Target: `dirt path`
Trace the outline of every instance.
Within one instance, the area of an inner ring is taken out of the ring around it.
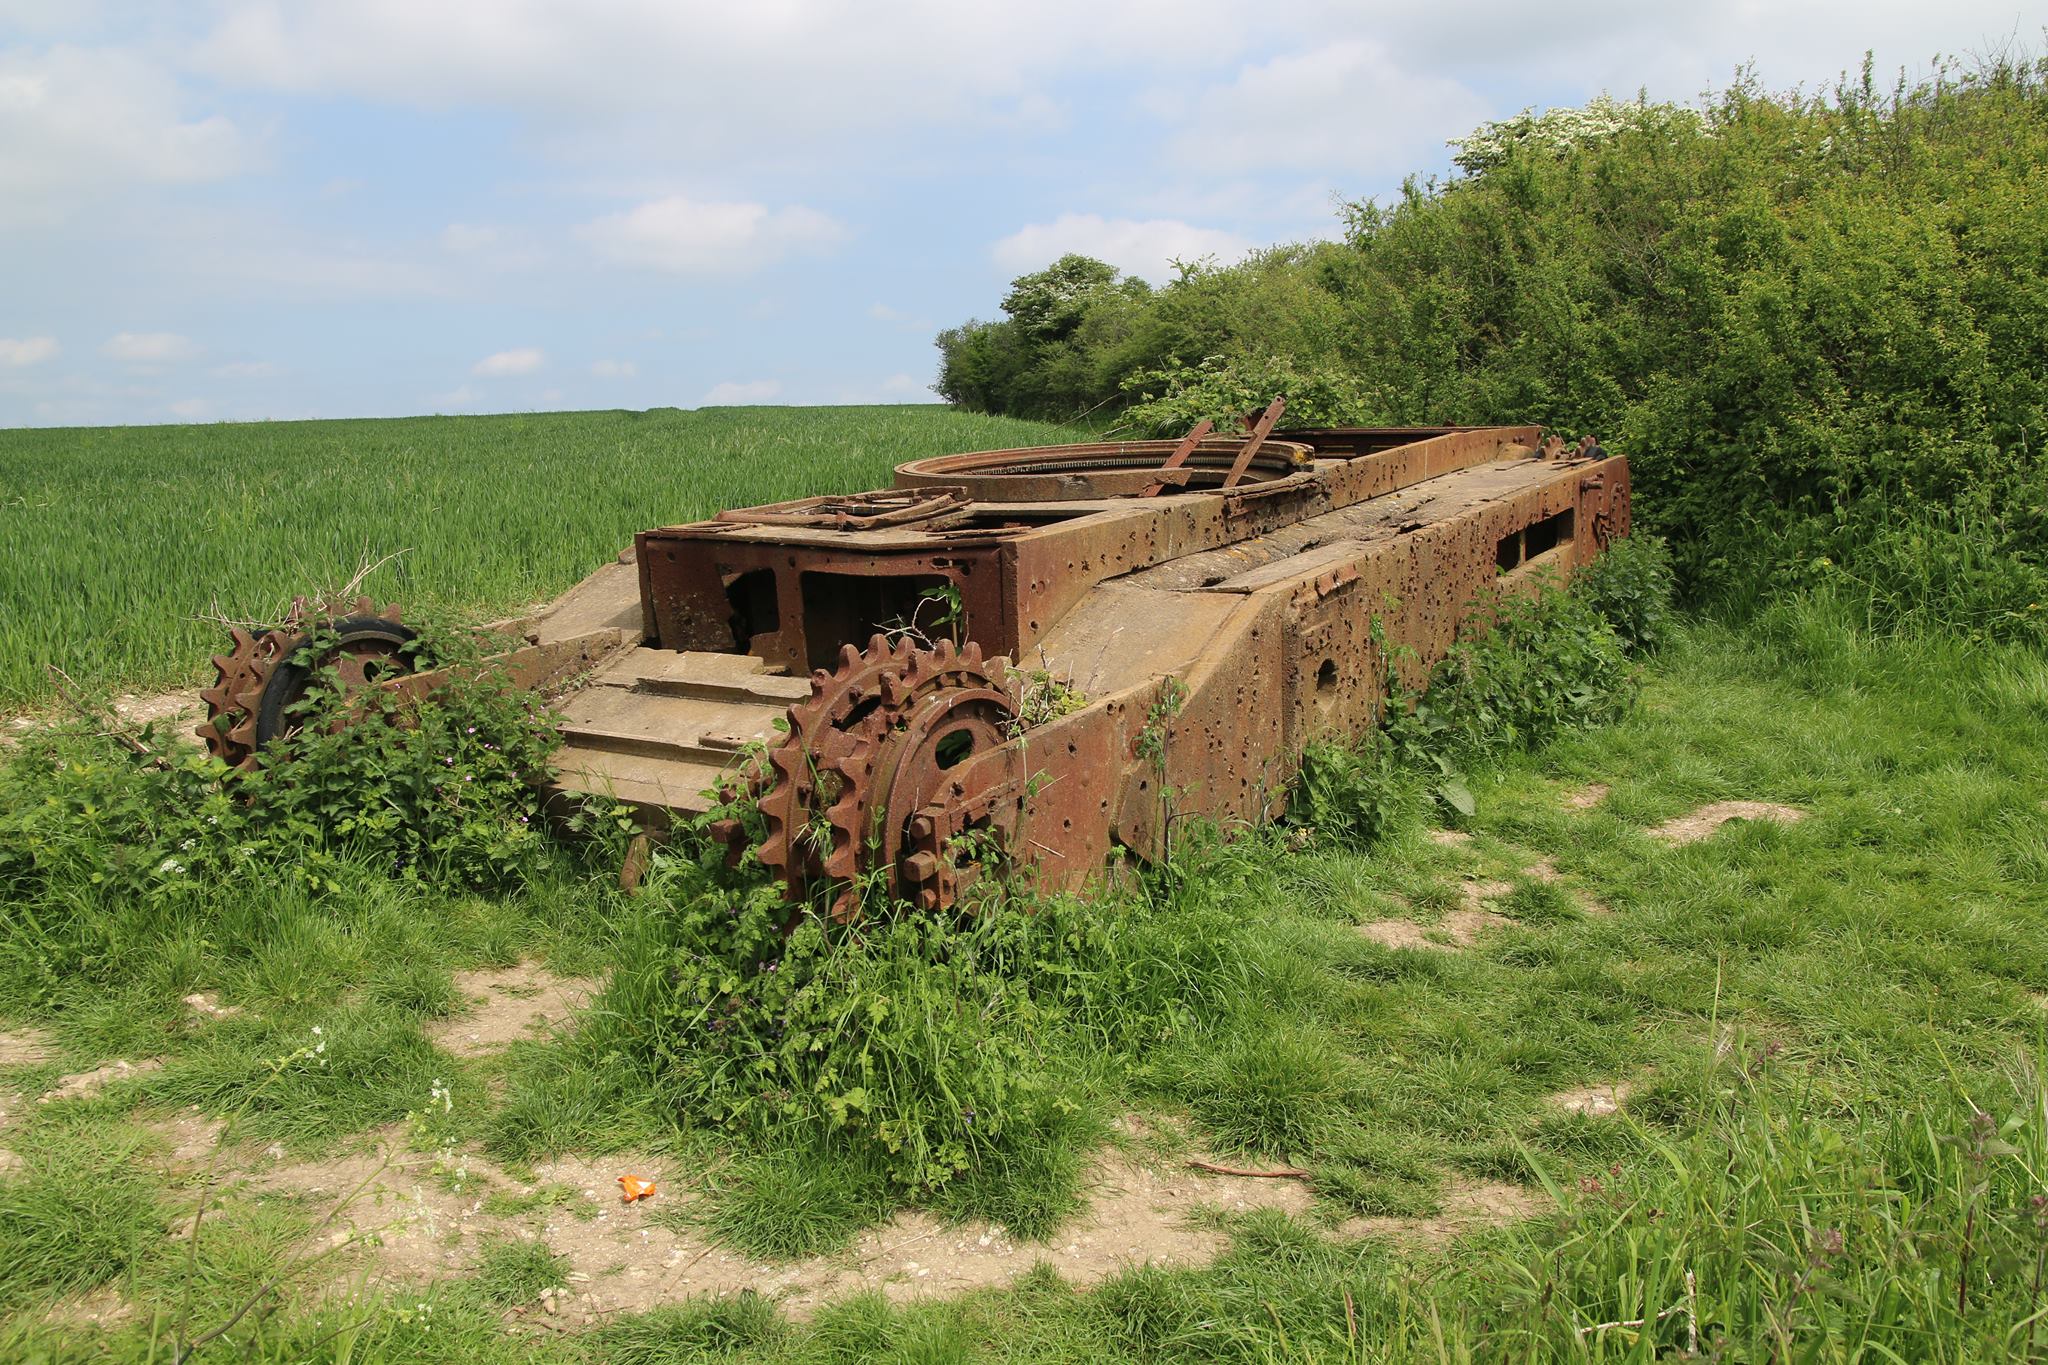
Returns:
[[[307,1253],[342,1247],[384,1282],[419,1283],[472,1273],[487,1247],[509,1240],[539,1241],[567,1263],[561,1286],[511,1314],[571,1329],[687,1299],[751,1291],[769,1296],[797,1320],[849,1294],[872,1291],[898,1302],[951,1296],[1010,1283],[1043,1262],[1074,1286],[1087,1287],[1135,1265],[1197,1266],[1215,1259],[1230,1243],[1211,1215],[1271,1208],[1293,1215],[1308,1213],[1313,1197],[1299,1181],[1213,1174],[1106,1150],[1095,1162],[1088,1203],[1058,1235],[1045,1241],[1024,1240],[985,1220],[951,1224],[925,1212],[902,1212],[840,1253],[779,1263],[754,1259],[714,1241],[695,1224],[696,1196],[686,1190],[691,1173],[646,1155],[561,1159],[540,1164],[526,1182],[477,1154],[421,1153],[404,1149],[401,1133],[392,1130],[362,1153],[316,1162],[260,1161],[231,1187],[246,1198],[285,1192],[339,1213],[316,1232]],[[1335,1230],[1340,1237],[1382,1236],[1440,1242],[1468,1229],[1542,1211],[1540,1196],[1518,1187],[1454,1180],[1439,1213],[1422,1219],[1354,1219]],[[196,1171],[208,1159],[206,1132],[178,1123],[174,1162]],[[662,1191],[650,1200],[623,1204],[616,1177],[628,1173],[654,1179]],[[354,1284],[353,1271],[333,1278],[337,1285]]]

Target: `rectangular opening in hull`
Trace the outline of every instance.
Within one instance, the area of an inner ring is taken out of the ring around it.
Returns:
[[[725,591],[733,613],[730,619],[735,648],[742,652],[751,651],[755,637],[775,634],[780,628],[780,617],[775,578],[772,570],[761,568],[730,576],[725,583]]]
[[[1501,537],[1496,546],[1496,563],[1500,573],[1510,572],[1572,540],[1574,533],[1574,511],[1566,509]]]
[[[951,636],[966,639],[966,622],[957,620],[959,598],[950,579],[939,575],[870,575],[808,571],[801,574],[802,622],[808,668],[835,668],[841,646],[850,641],[861,647],[874,633],[891,634],[908,630],[934,641]]]
[[[1574,513],[1570,508],[1530,525],[1524,533],[1525,561],[1537,558],[1574,538]]]

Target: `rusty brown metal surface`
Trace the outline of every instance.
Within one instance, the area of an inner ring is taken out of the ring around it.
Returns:
[[[909,462],[896,468],[896,485],[900,488],[946,485],[962,487],[976,502],[1050,502],[1140,495],[1158,478],[1163,462],[1178,453],[1178,443],[1169,441],[1136,441],[1003,450],[943,456]],[[1197,489],[1218,487],[1242,449],[1242,438],[1206,435],[1180,460],[1187,473],[1180,486]],[[1268,439],[1257,450],[1246,477],[1256,480],[1283,478],[1309,466],[1312,448],[1299,441]]]
[[[208,713],[195,732],[212,754],[235,768],[253,769],[262,746],[283,738],[299,727],[298,705],[316,678],[330,677],[345,696],[413,672],[408,646],[414,637],[395,607],[379,608],[366,596],[328,610],[312,610],[303,602],[295,603],[290,618],[276,630],[231,629],[231,652],[215,657],[216,683],[200,692]]]
[[[1253,457],[1275,425],[1285,408],[1285,398],[1276,398],[1249,427],[1249,435],[1220,486],[1226,490],[1236,487],[1243,479]]]
[[[504,663],[517,681],[567,689],[559,784],[566,793],[603,792],[638,805],[650,826],[713,808],[713,785],[762,753],[749,778],[770,830],[758,854],[792,898],[847,921],[883,898],[933,909],[960,903],[988,862],[1049,888],[1081,888],[1119,858],[1158,858],[1179,819],[1256,823],[1280,812],[1304,744],[1324,735],[1359,736],[1377,722],[1390,669],[1415,684],[1466,629],[1483,628],[1494,600],[1567,575],[1629,529],[1628,463],[1546,449],[1539,427],[1272,430],[1278,403],[1243,436],[950,455],[901,465],[896,488],[778,504],[640,533],[633,550],[535,618]],[[246,698],[250,686],[239,651],[222,666],[224,695]],[[1186,485],[1157,487],[1163,467],[1179,450]],[[413,696],[432,690],[433,674],[382,683]],[[1070,704],[1047,706],[1057,682]]]
[[[1158,473],[1137,496],[1144,497],[1157,496],[1169,486],[1185,486],[1188,477],[1178,473],[1200,442],[1213,428],[1213,422],[1206,418],[1200,421],[1181,441],[1161,464]]]

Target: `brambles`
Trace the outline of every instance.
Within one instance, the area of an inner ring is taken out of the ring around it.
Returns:
[[[1676,586],[1668,545],[1654,534],[1640,533],[1612,542],[1598,559],[1576,571],[1569,591],[1610,626],[1629,653],[1638,656],[1655,651],[1675,629],[1673,602]]]
[[[315,676],[303,703],[302,728],[252,771],[233,770],[182,738],[144,729],[138,753],[88,723],[38,730],[0,754],[0,893],[17,911],[17,925],[0,950],[46,981],[80,969],[103,952],[95,907],[107,904],[154,913],[189,913],[207,904],[220,884],[295,885],[315,894],[338,892],[367,868],[406,882],[497,890],[515,886],[541,871],[547,856],[539,789],[557,740],[552,716],[536,698],[481,673],[458,672],[449,685],[414,705],[359,693],[344,703],[334,678]],[[423,631],[422,656],[439,663],[475,652],[476,643],[459,634]],[[330,731],[323,718],[343,704],[362,721]]]

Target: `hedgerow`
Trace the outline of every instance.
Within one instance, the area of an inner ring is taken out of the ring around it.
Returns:
[[[1434,423],[1539,422],[1571,434],[1593,431],[1633,463],[1638,524],[1668,538],[1683,585],[1694,598],[1749,598],[1847,566],[1836,590],[1865,592],[1876,628],[1917,629],[1931,608],[1960,613],[1987,636],[2040,635],[2037,586],[2048,561],[2043,440],[2048,428],[2048,223],[2035,201],[2048,164],[2048,61],[2002,59],[1881,90],[1870,65],[1822,95],[1769,94],[1747,77],[1698,110],[1608,102],[1496,122],[1457,142],[1461,174],[1407,184],[1395,202],[1348,205],[1343,240],[1267,251],[1229,269],[1196,262],[1163,287],[1087,293],[1056,344],[1064,388],[1035,380],[1048,343],[1003,320],[943,334],[940,392],[972,409],[1065,416],[1121,410],[1124,430],[1178,434],[1200,417],[1229,418],[1284,392],[1305,422]],[[1925,539],[1896,533],[1954,507],[1985,556],[1933,587]],[[956,382],[969,343],[1009,367],[970,390]]]

